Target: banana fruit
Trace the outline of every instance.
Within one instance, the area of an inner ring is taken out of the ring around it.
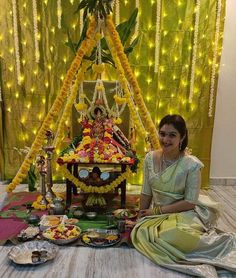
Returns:
[[[89,195],[86,202],[86,206],[106,206],[106,204],[107,204],[105,199],[102,195],[98,194],[89,194]]]

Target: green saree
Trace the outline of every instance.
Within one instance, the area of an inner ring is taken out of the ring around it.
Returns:
[[[144,169],[144,183],[142,193],[148,195],[152,196],[153,205],[167,205],[179,200],[185,200],[196,205],[194,210],[190,210],[185,212],[159,215],[145,217],[138,222],[131,233],[131,238],[134,246],[137,250],[157,264],[168,268],[196,276],[203,277],[218,277],[216,272],[221,269],[225,269],[230,272],[236,272],[236,235],[232,233],[225,233],[213,228],[217,218],[219,205],[206,196],[199,195],[200,185],[200,170],[204,165],[195,157],[190,155],[184,156],[161,172],[156,169],[152,151],[146,155]]]

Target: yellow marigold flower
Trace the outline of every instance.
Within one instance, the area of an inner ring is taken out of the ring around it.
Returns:
[[[114,121],[115,124],[121,124],[122,123],[122,119],[120,118],[116,118]]]
[[[77,111],[82,111],[87,110],[87,104],[83,103],[79,103],[75,104],[75,107]]]
[[[102,85],[97,85],[96,88],[96,90],[100,91],[104,91],[104,86]]]

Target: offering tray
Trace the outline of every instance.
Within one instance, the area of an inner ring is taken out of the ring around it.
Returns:
[[[118,209],[114,211],[113,210],[113,214],[115,218],[120,219],[131,219],[137,217],[138,214],[136,210],[132,209]]]
[[[46,241],[30,241],[13,247],[8,254],[9,259],[13,261],[14,263],[23,265],[28,264],[32,265],[36,265],[44,263],[49,260],[52,260],[57,254],[59,249],[58,246],[57,246]]]
[[[118,231],[119,230],[115,230],[97,229],[87,229],[86,231],[82,233],[81,238],[82,242],[89,246],[96,247],[107,247],[112,246],[118,243],[121,239],[121,237]]]

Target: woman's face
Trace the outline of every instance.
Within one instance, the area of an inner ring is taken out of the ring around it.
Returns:
[[[161,147],[164,153],[174,153],[179,152],[179,147],[181,139],[181,136],[177,129],[176,130],[172,124],[166,124],[162,126],[159,131],[159,139]]]

